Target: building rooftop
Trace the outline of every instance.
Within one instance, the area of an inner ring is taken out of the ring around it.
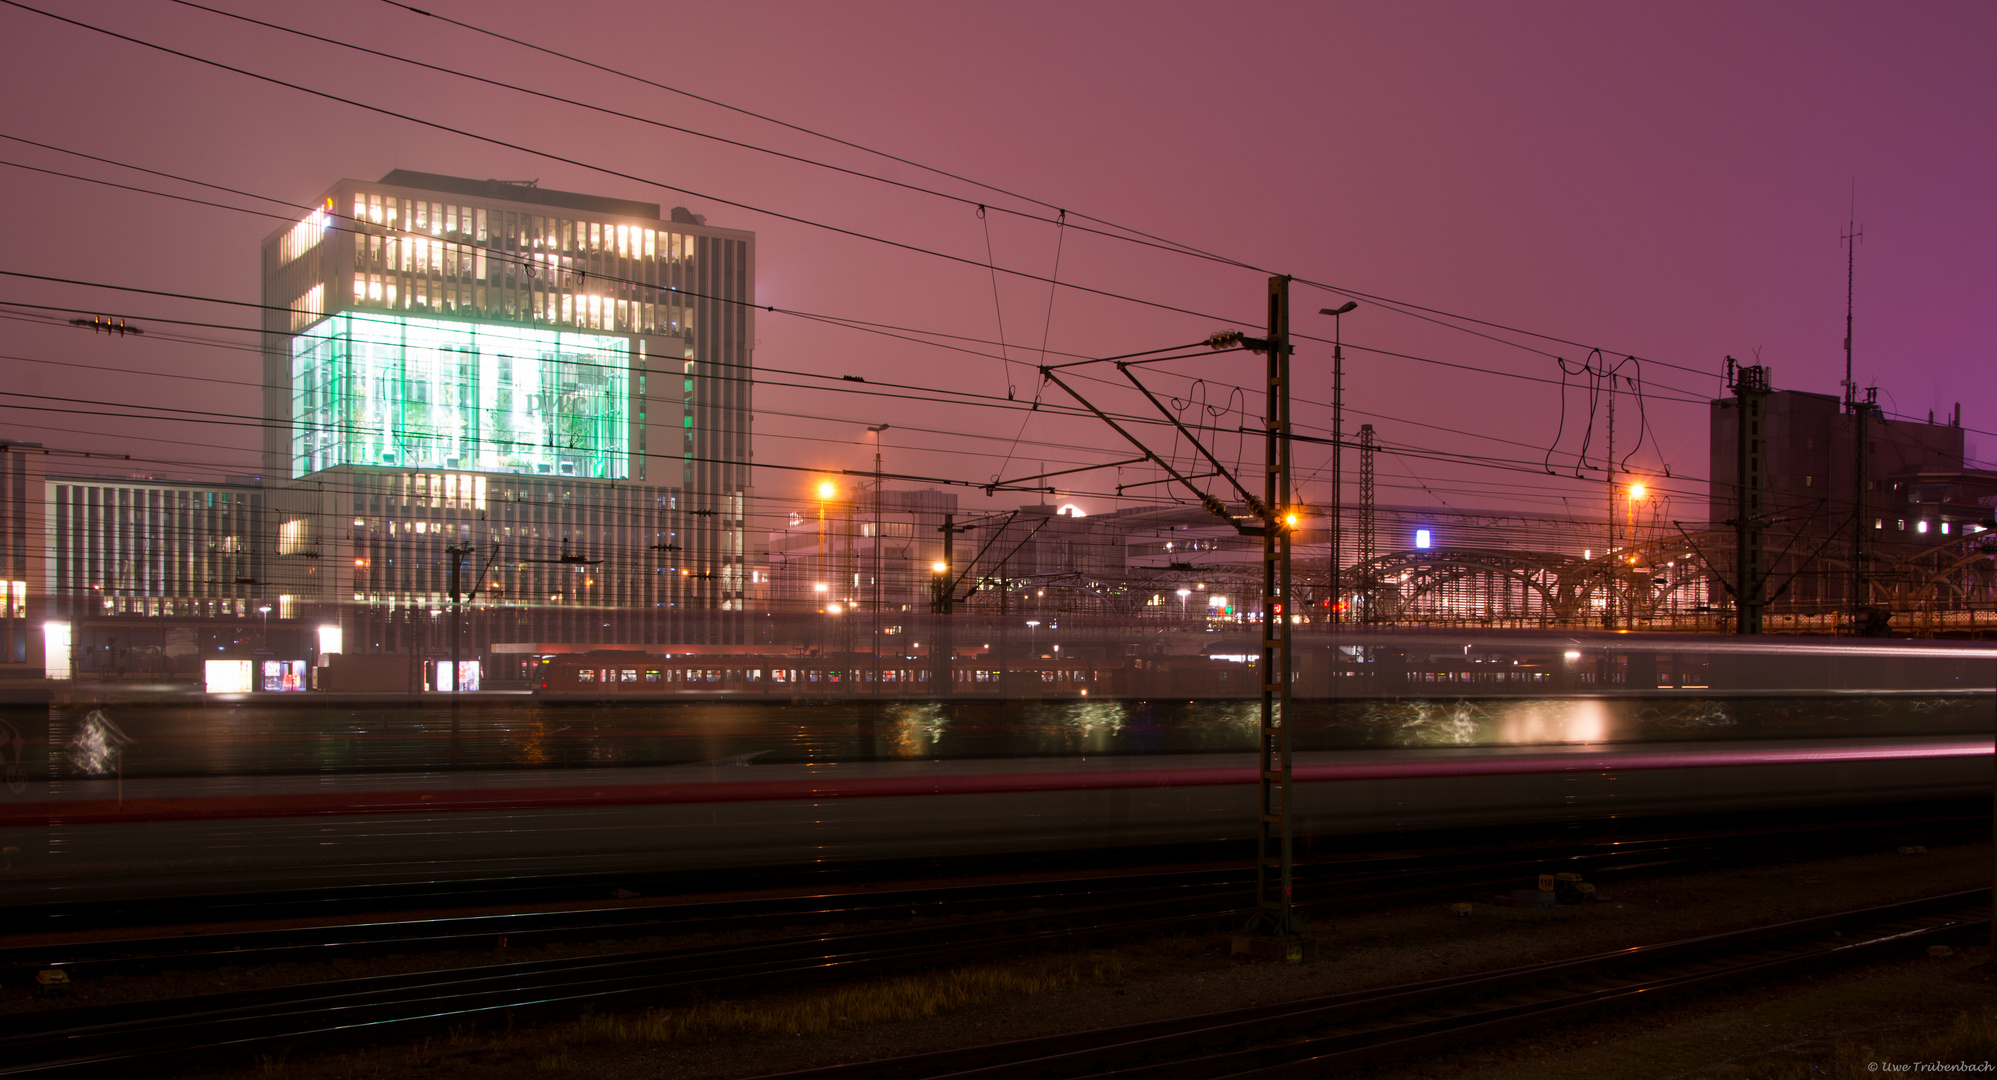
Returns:
[[[588,212],[660,220],[660,204],[539,188],[532,182],[504,181],[493,179],[479,180],[410,170],[396,169],[383,176],[378,182],[385,185],[573,209]]]

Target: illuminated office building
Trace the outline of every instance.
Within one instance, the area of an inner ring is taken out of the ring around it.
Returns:
[[[42,581],[45,549],[43,508],[44,452],[38,444],[0,440],[0,677],[39,677],[44,671],[46,648],[44,619],[48,613],[46,584]],[[56,630],[57,646],[66,658],[66,628]]]
[[[377,182],[339,181],[302,217],[264,240],[264,477],[275,493],[273,583],[302,605],[300,618],[339,619],[347,652],[448,651],[434,623],[449,597],[449,562],[464,560],[463,588],[481,583],[476,642],[733,639],[745,593],[754,287],[754,235],[711,226],[679,207],[663,219],[656,204],[397,170]]]

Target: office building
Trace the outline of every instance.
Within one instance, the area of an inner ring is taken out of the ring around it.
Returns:
[[[38,444],[0,441],[0,678],[40,677],[44,672],[47,648],[43,623],[48,613],[46,583],[42,580],[46,539],[43,511],[44,452]],[[56,650],[66,658],[67,644],[57,630]]]
[[[346,651],[448,653],[453,636],[434,626],[451,599],[454,562],[459,596],[476,590],[467,656],[496,641],[733,640],[745,598],[754,286],[754,235],[710,226],[680,207],[663,219],[656,204],[398,170],[375,182],[340,180],[303,219],[274,231],[263,244],[265,335],[263,463],[274,512],[273,581],[299,604],[299,618],[338,619]]]

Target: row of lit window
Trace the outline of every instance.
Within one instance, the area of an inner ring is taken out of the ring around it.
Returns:
[[[292,304],[291,328],[293,332],[304,329],[324,315],[325,309],[325,287],[323,283],[314,285]]]
[[[107,597],[101,602],[104,614],[125,614],[158,617],[245,617],[250,613],[249,601],[242,599],[207,600],[164,597]],[[291,597],[283,597],[286,613],[290,610]],[[263,614],[273,614],[266,608],[259,610]],[[280,613],[280,617],[292,617],[288,614]]]
[[[1985,531],[1984,527],[1973,523],[1963,523],[1960,528],[1961,535],[1970,535]],[[1916,520],[1914,531],[1918,534],[1927,534],[1930,530],[1932,522],[1926,520]],[[1945,520],[1939,523],[1939,534],[1950,535],[1952,523]],[[1907,531],[1907,519],[1896,519],[1898,531]],[[1883,519],[1875,518],[1875,530],[1883,530]]]
[[[280,261],[287,264],[318,245],[329,225],[330,198],[325,207],[316,209],[304,219],[297,223],[280,238]]]
[[[358,192],[354,196],[354,220],[402,232],[464,239],[486,246],[558,251],[569,254],[592,253],[613,254],[621,258],[682,260],[694,255],[695,237],[636,226],[516,214],[469,207]]]
[[[524,306],[529,319],[615,333],[635,333],[681,336],[694,328],[693,310],[687,307],[567,293],[540,293]],[[353,285],[354,303],[451,314],[517,317],[521,307],[512,303],[489,308],[485,287],[441,284],[419,279],[398,285],[398,278],[375,273],[355,273]],[[294,316],[294,330],[313,321]]]

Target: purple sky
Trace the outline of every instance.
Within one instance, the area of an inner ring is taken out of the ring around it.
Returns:
[[[1858,263],[1857,370],[1891,411],[1923,417],[1962,401],[1967,426],[1997,431],[1997,388],[1971,373],[1994,352],[1988,295],[1997,283],[1997,82],[1987,56],[1997,15],[1989,4],[821,4],[426,2],[431,9],[1257,266],[1644,357],[1653,437],[1631,464],[1678,473],[1670,518],[1703,517],[1706,412],[1725,353],[1769,363],[1777,387],[1836,393],[1843,366],[1844,228],[1854,189],[1865,236]],[[1067,231],[1060,279],[1202,313],[1190,316],[1061,289],[1030,281],[1002,276],[996,312],[990,273],[371,115],[129,45],[13,8],[0,8],[0,132],[300,202],[344,176],[371,179],[401,167],[688,205],[715,224],[757,231],[761,303],[994,341],[1002,312],[1008,352],[1030,365],[1048,348],[1093,356],[1173,345],[1262,320],[1264,274]],[[991,245],[1001,266],[1045,276],[1058,238],[1050,225],[930,197],[408,69],[169,4],[31,0],[80,21],[634,175],[975,260]],[[1559,377],[1553,359],[1364,305],[1346,318],[1348,431],[1370,419],[1385,445],[1540,462],[1561,420],[1558,387],[1508,376]],[[276,222],[1,167],[9,210],[0,268],[255,302],[258,241]],[[758,462],[830,468],[871,466],[864,425],[886,421],[889,470],[976,480],[1128,456],[1100,426],[1075,419],[770,387],[759,390]],[[265,5],[215,0],[293,26],[1021,210],[1030,205],[493,42],[371,0]],[[4,322],[4,387],[20,392],[255,414],[255,352]],[[1032,369],[777,315],[759,316],[759,365],[1032,397]],[[73,449],[129,452],[163,475],[255,471],[253,427],[161,425],[5,409],[0,434]],[[1382,502],[1579,509],[1600,503],[1600,484],[1391,455],[1381,461]],[[0,299],[250,325],[247,311],[4,280]],[[1199,376],[1216,406],[1260,371],[1235,355],[1172,364],[1157,385],[1179,395]],[[1329,427],[1329,348],[1306,341],[1297,354],[1300,425]],[[0,140],[0,159],[141,184],[135,174]],[[1329,336],[1331,294],[1297,286],[1296,328]],[[771,510],[804,491],[804,475],[765,470],[758,486]],[[1584,396],[1570,389],[1560,449],[1569,463],[1588,420]],[[1077,478],[1075,502],[1105,510],[1114,471]],[[1618,403],[1618,449],[1634,438],[1634,398]],[[1424,356],[1502,375],[1382,357],[1369,349]],[[1324,449],[1305,447],[1298,462],[1321,481]],[[1516,338],[1578,362],[1586,349]],[[966,493],[968,507],[1011,505],[1013,498]],[[250,336],[202,332],[241,347]]]

